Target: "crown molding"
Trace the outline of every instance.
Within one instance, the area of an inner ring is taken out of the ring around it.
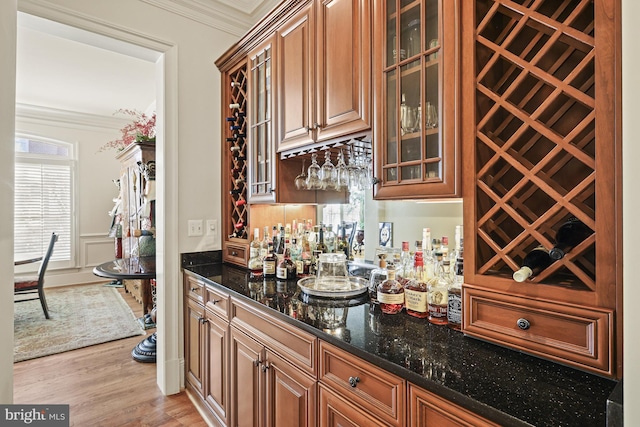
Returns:
[[[98,128],[112,130],[121,128],[131,121],[129,119],[118,117],[97,115],[34,105],[28,104],[16,103],[16,119],[40,123],[59,125],[70,128],[91,128],[93,129]]]

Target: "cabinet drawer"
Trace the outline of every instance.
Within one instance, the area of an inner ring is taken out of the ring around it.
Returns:
[[[241,245],[237,245],[226,243],[223,252],[223,259],[224,261],[232,263],[246,267],[248,260],[248,251],[246,246]]]
[[[269,315],[263,311],[258,311],[250,305],[232,297],[231,302],[231,324],[258,341],[300,369],[317,378],[316,364],[317,354],[317,339],[314,335],[307,333],[296,327]]]
[[[406,385],[404,380],[349,353],[325,342],[320,341],[320,354],[319,381],[364,408],[366,412],[393,425],[402,425],[405,414],[405,405],[404,398]]]
[[[207,285],[204,290],[206,298],[205,297],[206,304],[205,302],[206,309],[222,317],[223,319],[228,320],[229,316],[229,295],[225,292],[221,290],[208,285]]]
[[[612,374],[611,340],[613,323],[613,311],[605,309],[564,305],[465,287],[464,294],[464,310],[463,327],[466,334],[478,337],[544,357],[602,374]]]
[[[204,304],[204,282],[197,279],[188,275],[185,275],[184,285],[185,287],[185,295],[189,298],[202,304]]]

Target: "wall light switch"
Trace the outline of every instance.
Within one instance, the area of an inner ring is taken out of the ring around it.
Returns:
[[[211,235],[215,237],[217,234],[217,220],[215,219],[211,219],[213,220],[207,220],[207,235]]]
[[[193,237],[198,236],[202,236],[203,234],[203,220],[188,220],[188,236]]]

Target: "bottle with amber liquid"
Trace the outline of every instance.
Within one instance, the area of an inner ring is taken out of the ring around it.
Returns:
[[[296,264],[292,261],[289,248],[283,241],[284,250],[282,258],[278,263],[276,270],[276,276],[277,280],[284,280],[282,281],[292,280],[296,278]]]
[[[401,312],[404,307],[405,298],[403,286],[396,279],[396,271],[393,267],[387,270],[387,279],[379,284],[377,290],[377,298],[379,306],[382,312],[386,314],[397,314]]]
[[[274,250],[273,251],[273,246],[272,242],[268,242],[268,249],[267,254],[263,260],[263,276],[266,277],[271,278],[275,277],[276,273],[277,261],[277,257]]]
[[[425,278],[423,253],[421,247],[421,242],[416,242],[417,249],[414,256],[413,271],[408,282],[405,286],[405,308],[408,315],[419,318],[427,318],[429,313],[427,301],[428,293],[428,287]]]
[[[428,319],[430,323],[440,325],[447,325],[448,290],[450,283],[449,273],[444,270],[443,252],[436,252],[435,276],[428,284],[428,295],[427,299],[428,305]]]

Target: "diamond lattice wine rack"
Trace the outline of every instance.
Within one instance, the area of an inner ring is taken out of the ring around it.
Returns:
[[[531,281],[575,289],[596,291],[596,200],[599,195],[596,184],[596,94],[594,3],[588,0],[547,1],[539,0],[476,1],[475,18],[475,165],[474,172],[476,237],[475,242],[475,274],[504,277],[511,277],[529,251],[538,246],[553,247],[557,229],[569,218],[576,217],[593,231],[589,237]]]
[[[246,135],[247,129],[245,111],[246,113],[247,85],[246,64],[243,64],[228,74],[229,86],[228,92],[229,106],[226,135],[227,152],[230,160],[228,164],[230,165],[228,185],[229,191],[229,203],[222,209],[229,209],[230,213],[227,217],[225,228],[230,239],[248,239],[248,206],[246,202],[247,190],[246,182],[247,172],[247,166]]]

